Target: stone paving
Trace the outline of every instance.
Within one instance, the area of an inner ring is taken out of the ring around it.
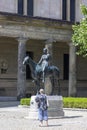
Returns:
[[[87,110],[75,109],[64,109],[65,115],[64,117],[56,118],[50,118],[49,121],[49,126],[47,127],[45,127],[45,124],[43,127],[39,127],[39,121],[37,120],[26,118],[27,116],[28,118],[29,108],[26,108],[18,107],[18,103],[14,102],[13,101],[14,106],[12,105],[11,107],[11,102],[7,102],[6,104],[6,102],[2,103],[0,101],[0,130],[87,130]]]

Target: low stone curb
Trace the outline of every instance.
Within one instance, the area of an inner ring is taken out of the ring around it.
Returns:
[[[75,108],[63,108],[63,110],[76,111],[87,111],[87,109]],[[30,108],[30,106],[24,105],[18,105],[19,108]]]
[[[24,105],[18,105],[19,108],[30,108],[30,106]]]
[[[63,108],[63,110],[67,110],[76,111],[87,111],[87,109],[83,109],[77,108]]]

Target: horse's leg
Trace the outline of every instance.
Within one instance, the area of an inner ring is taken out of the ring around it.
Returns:
[[[59,78],[58,80],[58,95],[61,95],[60,84]]]
[[[52,85],[52,88],[51,95],[53,95],[54,91],[55,82],[54,79],[55,81],[54,76],[52,76],[51,78],[50,76],[50,81]]]
[[[40,76],[38,81],[39,91],[42,87],[43,89],[42,81],[41,77]]]
[[[45,72],[43,70],[42,77],[42,81],[44,84],[45,80]]]
[[[39,84],[38,80],[35,80],[36,90],[37,95],[39,92]]]
[[[46,94],[46,86],[45,81],[46,83],[45,76],[44,74],[44,78],[43,87]]]
[[[42,87],[44,90],[45,92],[45,72],[43,70],[42,77]]]

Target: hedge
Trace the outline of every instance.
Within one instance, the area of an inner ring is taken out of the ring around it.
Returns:
[[[67,97],[68,98],[64,97],[63,100],[63,104],[64,108],[78,108],[87,109],[87,98],[79,98]]]
[[[87,98],[81,98],[67,97],[63,97],[63,107],[66,108],[78,108],[87,109]],[[22,98],[20,101],[20,105],[25,105],[29,106],[30,104],[30,98]]]
[[[20,101],[20,105],[25,105],[29,106],[30,104],[30,99],[32,98],[22,98]]]

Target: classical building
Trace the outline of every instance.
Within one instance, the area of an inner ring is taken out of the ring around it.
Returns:
[[[53,63],[54,65],[59,67],[60,71],[60,80],[61,94],[64,96],[87,96],[87,58],[84,58],[80,56],[76,56],[76,49],[73,45],[71,40],[72,34],[72,26],[75,22],[79,22],[82,17],[81,11],[80,8],[80,4],[84,4],[87,5],[87,0],[0,0],[0,96],[16,96],[20,98],[21,97],[26,95],[27,94],[34,94],[36,93],[36,89],[34,83],[32,82],[30,69],[29,66],[24,67],[22,63],[24,58],[26,54],[31,56],[32,57],[34,61],[38,62],[42,54],[42,51],[45,46],[48,47],[49,50],[52,55],[53,59]],[[58,89],[56,86],[55,88],[55,92],[53,93],[57,94]]]

